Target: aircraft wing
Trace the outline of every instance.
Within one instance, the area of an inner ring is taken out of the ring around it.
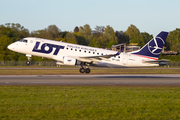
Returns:
[[[75,58],[80,61],[89,63],[94,62],[92,63],[102,62],[102,60],[110,61],[109,58],[111,58],[111,57],[119,55],[121,52],[122,51],[119,51],[115,54],[106,55],[94,56],[88,56],[78,57],[72,56]]]
[[[83,57],[79,57],[79,59],[88,59],[88,60],[100,62],[101,60],[105,60],[110,61],[109,58],[114,56],[116,55],[103,55],[99,56],[91,56]]]

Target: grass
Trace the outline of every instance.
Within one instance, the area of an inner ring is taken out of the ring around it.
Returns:
[[[76,74],[82,74],[80,73],[78,68],[76,69],[45,69],[44,68],[40,69],[25,69],[21,68],[23,69],[0,69],[0,75],[60,75],[65,74],[63,75]],[[154,69],[150,68],[144,69],[138,69],[140,68],[134,69],[114,69],[110,68],[106,69],[102,68],[104,69],[91,69],[91,73],[89,74],[180,74],[180,70],[178,69],[164,69],[160,68]]]
[[[78,68],[75,66],[59,66],[61,67],[53,66],[40,66],[28,65],[30,66],[27,65],[25,66],[0,66],[0,68]]]
[[[44,85],[40,86],[36,85],[32,86],[25,85],[25,86],[20,85],[12,86],[4,85],[0,85],[0,119],[8,120],[11,119],[19,119],[23,120],[32,119],[39,119],[56,120],[62,119],[77,120],[81,119],[86,120],[92,119],[97,120],[118,120],[122,119],[131,120],[145,120],[180,120],[180,86],[48,86]]]

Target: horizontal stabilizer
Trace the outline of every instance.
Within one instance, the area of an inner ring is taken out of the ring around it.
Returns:
[[[158,64],[161,66],[168,64],[166,63],[170,61],[168,60],[149,60],[147,61],[143,61],[143,63]]]

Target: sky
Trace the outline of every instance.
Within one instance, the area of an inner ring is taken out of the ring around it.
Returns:
[[[180,28],[180,0],[0,0],[0,25],[7,23],[18,23],[20,24],[30,31],[39,30],[46,28],[50,25],[55,25],[62,31],[68,31],[72,32],[76,26],[83,26],[88,23],[93,31],[96,26],[105,26],[110,25],[116,31],[126,31],[128,27],[132,24],[136,26],[141,32],[146,32],[150,34],[156,35],[161,31],[165,31],[169,32],[175,30],[176,28]]]

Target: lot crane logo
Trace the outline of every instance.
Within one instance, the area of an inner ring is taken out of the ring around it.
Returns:
[[[155,38],[148,43],[148,48],[151,53],[155,55],[159,55],[161,53],[163,45],[164,45],[164,42],[162,38],[158,37]]]

